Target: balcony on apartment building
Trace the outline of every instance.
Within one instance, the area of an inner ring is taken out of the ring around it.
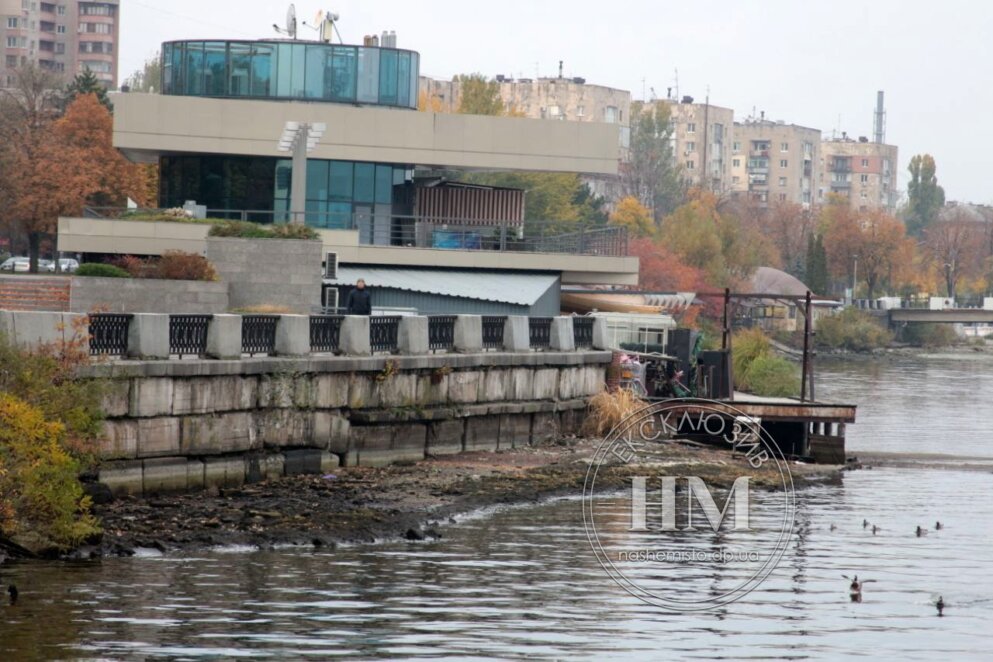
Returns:
[[[848,173],[852,172],[852,165],[850,159],[838,159],[831,162],[829,170],[836,173]]]
[[[832,190],[846,190],[851,188],[852,182],[846,179],[847,180],[832,180],[830,183]]]

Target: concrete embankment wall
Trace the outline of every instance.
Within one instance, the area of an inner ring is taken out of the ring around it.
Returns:
[[[87,376],[105,380],[105,436],[101,443],[99,479],[116,494],[150,494],[237,485],[276,476],[331,470],[338,466],[375,466],[467,451],[507,449],[535,443],[579,430],[589,397],[603,388],[611,353],[602,351],[552,352],[522,353],[493,352],[415,356],[269,358],[222,361],[124,361],[87,367]]]
[[[85,313],[98,310],[108,312],[131,313],[151,312],[185,314],[202,314],[225,313],[229,308],[229,283],[221,282],[85,277],[72,277],[71,282],[71,294],[69,308],[72,312]]]

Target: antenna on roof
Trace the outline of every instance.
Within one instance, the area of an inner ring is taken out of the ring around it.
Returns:
[[[294,4],[291,3],[287,10],[285,28],[280,28],[277,24],[273,24],[273,27],[276,32],[280,34],[286,34],[292,39],[296,39],[297,35],[297,19]]]
[[[339,14],[329,11],[319,10],[315,16],[314,25],[308,24],[305,20],[302,24],[318,32],[319,40],[330,44],[333,40],[333,34],[337,34],[340,43],[344,43],[337,28],[337,23],[340,18]]]

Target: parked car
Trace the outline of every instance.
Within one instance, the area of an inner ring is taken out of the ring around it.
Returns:
[[[77,260],[72,258],[61,258],[59,261],[59,271],[63,273],[74,273],[79,268],[79,264]],[[46,271],[50,273],[55,273],[56,269],[54,261],[50,262],[43,270],[40,266],[38,271]]]
[[[30,268],[30,261],[28,257],[11,257],[0,265],[0,270],[11,272],[28,272]]]

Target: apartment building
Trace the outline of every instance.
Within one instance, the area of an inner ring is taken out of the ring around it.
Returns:
[[[731,189],[734,194],[747,196],[760,203],[789,202],[808,206],[822,202],[823,196],[818,183],[821,165],[821,130],[778,121],[769,121],[762,116],[735,123],[731,151]]]
[[[731,165],[734,122],[734,110],[705,103],[695,103],[692,97],[685,96],[678,102],[674,100],[661,100],[657,102],[669,106],[673,135],[673,156],[681,168],[685,179],[691,186],[701,187],[719,194],[731,191]]]
[[[74,0],[53,0],[49,2],[34,0],[0,0],[0,88],[14,85],[16,69],[30,63],[69,78],[89,68],[106,87],[115,87],[118,78],[119,0],[82,1]]]
[[[841,138],[824,140],[821,144],[822,164],[819,187],[825,196],[829,193],[843,196],[849,200],[852,208],[858,210],[884,209],[890,212],[895,212],[899,197],[897,178],[898,150],[897,146],[871,142],[864,136],[855,141],[843,133]]]

